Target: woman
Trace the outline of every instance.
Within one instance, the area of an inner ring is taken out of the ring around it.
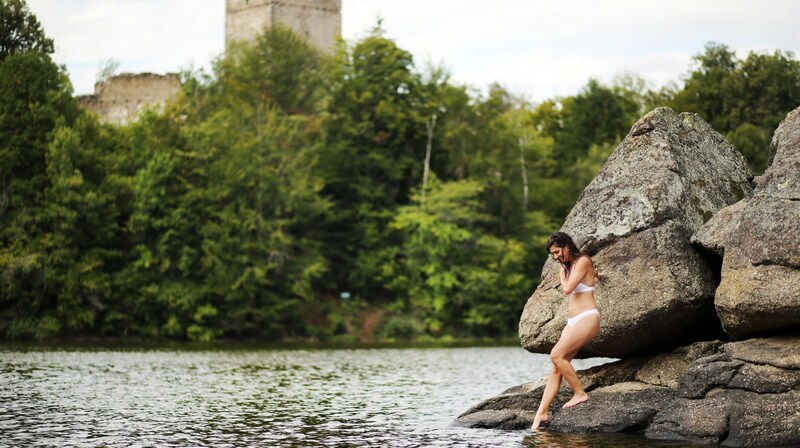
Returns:
[[[553,366],[531,429],[535,432],[549,421],[548,409],[557,394],[563,377],[573,390],[573,396],[563,407],[568,408],[587,401],[589,397],[582,387],[575,371],[570,362],[578,352],[583,347],[598,334],[600,327],[600,320],[593,293],[596,274],[592,260],[580,251],[570,236],[562,232],[555,232],[548,240],[547,249],[554,259],[561,263],[560,280],[564,292],[569,295],[567,324],[550,355]]]

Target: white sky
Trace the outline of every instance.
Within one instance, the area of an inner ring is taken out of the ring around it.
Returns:
[[[637,0],[342,0],[342,36],[350,41],[364,36],[380,15],[387,36],[412,53],[420,70],[430,61],[447,67],[456,81],[482,89],[496,81],[507,88],[534,101],[577,93],[592,76],[606,83],[625,71],[638,74],[656,86],[678,80],[689,68],[691,56],[700,53],[709,40],[727,44],[742,58],[750,51],[790,50],[800,55],[800,2],[793,0],[672,0],[667,3]],[[77,94],[91,93],[99,69],[109,58],[119,62],[118,72],[174,72],[186,67],[208,67],[211,59],[223,52],[225,0],[27,0],[30,8],[43,24],[46,34],[56,40],[56,62],[66,65]]]

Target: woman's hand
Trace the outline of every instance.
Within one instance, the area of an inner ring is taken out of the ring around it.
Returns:
[[[595,277],[596,281],[602,281],[606,279],[606,276],[604,272],[599,270],[595,270]]]

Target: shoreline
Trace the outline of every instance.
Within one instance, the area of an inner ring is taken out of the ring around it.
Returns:
[[[67,339],[36,341],[0,341],[0,350],[75,349],[151,349],[206,350],[291,350],[376,349],[395,348],[399,349],[442,348],[499,347],[520,347],[518,338],[483,339],[411,340],[342,341],[285,340],[281,341],[237,340],[217,340],[210,342],[202,342],[163,340],[108,338],[69,338]]]

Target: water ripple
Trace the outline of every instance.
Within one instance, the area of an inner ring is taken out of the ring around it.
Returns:
[[[478,402],[511,386],[543,377],[549,370],[548,358],[513,347],[478,348],[277,350],[273,349],[188,351],[182,350],[18,350],[0,347],[0,445],[51,446],[57,445],[126,447],[133,446],[383,446],[406,447],[429,446],[546,446],[527,436],[526,432],[467,429],[451,425],[457,415]]]

